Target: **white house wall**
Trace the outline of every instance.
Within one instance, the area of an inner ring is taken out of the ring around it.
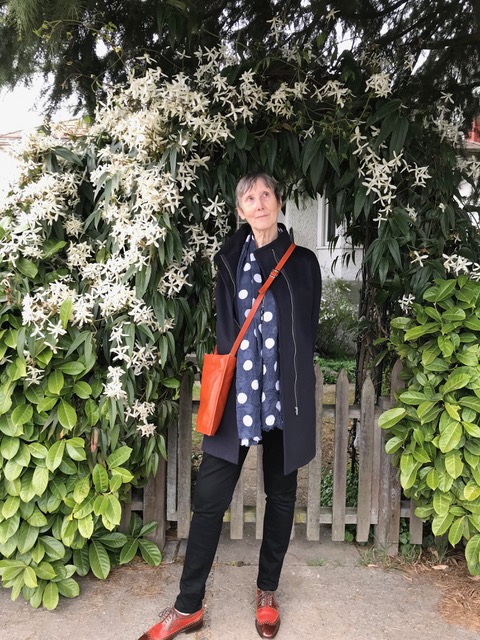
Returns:
[[[334,250],[328,247],[328,208],[323,196],[318,196],[316,200],[308,198],[300,202],[299,209],[292,200],[286,203],[285,223],[288,229],[292,228],[296,244],[308,247],[317,254],[323,277],[331,277],[343,279],[349,281],[354,281],[358,279],[362,261],[362,250],[355,250],[355,264],[350,260],[348,267],[341,258],[349,251],[347,241],[337,228],[339,239]]]

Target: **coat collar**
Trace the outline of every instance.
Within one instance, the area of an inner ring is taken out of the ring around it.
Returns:
[[[248,234],[252,232],[249,224],[243,224],[232,237],[227,240],[216,255],[214,259],[216,265],[219,267],[223,256],[232,268],[236,267],[239,259],[242,248]],[[283,254],[291,243],[291,238],[284,224],[278,223],[279,233],[277,238],[270,243],[260,248],[255,250],[255,256],[262,265],[266,259],[269,263],[264,265],[268,268],[272,268],[276,264],[274,254],[280,259]],[[270,261],[269,256],[273,259]],[[271,261],[274,263],[270,266]]]

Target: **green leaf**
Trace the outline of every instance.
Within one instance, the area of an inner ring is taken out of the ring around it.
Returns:
[[[66,441],[66,446],[67,452],[71,459],[77,461],[82,461],[86,459],[85,443],[82,439],[78,438],[73,438]]]
[[[27,567],[26,567],[23,573],[23,579],[26,587],[31,588],[36,588],[38,583],[37,582],[37,577],[33,568],[29,566]]]
[[[410,405],[418,405],[427,400],[425,394],[421,392],[411,390],[407,390],[399,395],[399,400],[405,404]]]
[[[106,579],[109,574],[111,565],[108,554],[101,542],[96,540],[92,540],[89,547],[89,561],[91,569],[95,576],[100,579]]]
[[[85,517],[78,520],[78,530],[81,536],[86,539],[90,539],[92,537],[94,529],[94,521],[91,513]]]
[[[38,272],[37,266],[33,262],[22,257],[19,257],[16,262],[16,267],[20,273],[28,278],[33,280],[36,276]]]
[[[79,376],[85,372],[85,365],[81,362],[77,361],[73,361],[62,364],[57,367],[57,370],[59,370],[65,374],[72,376]],[[87,384],[86,382],[82,384]]]
[[[17,545],[18,551],[22,554],[27,553],[35,544],[37,540],[39,533],[39,529],[35,527],[30,526],[25,520],[20,526],[18,533]]]
[[[76,382],[73,388],[74,393],[81,399],[85,399],[89,398],[92,394],[92,390],[91,386],[87,383],[83,381],[78,381],[80,382]]]
[[[81,549],[73,549],[73,561],[76,568],[76,572],[81,576],[86,576],[90,569],[89,554],[88,547],[86,546]]]
[[[78,507],[74,507],[74,516],[79,519],[85,517],[93,511],[96,499],[94,495],[90,494],[83,502],[78,505]]]
[[[313,159],[321,150],[321,142],[315,137],[311,137],[306,143],[303,147],[301,154],[302,166],[303,173],[306,174],[309,167]]]
[[[106,495],[107,503],[107,507],[105,511],[102,515],[105,515],[112,524],[118,525],[120,524],[121,516],[122,512],[121,505],[118,499],[112,494]]]
[[[53,370],[50,374],[48,378],[47,385],[48,391],[53,394],[58,395],[62,389],[64,385],[64,377],[62,372],[58,370]]]
[[[404,439],[399,437],[395,437],[391,438],[387,441],[385,446],[385,450],[388,454],[392,454],[399,450],[402,446],[403,445]]]
[[[457,390],[464,387],[472,381],[472,376],[467,374],[461,373],[452,373],[448,378],[445,384],[441,390],[444,395],[452,391]]]
[[[57,607],[59,599],[59,594],[57,584],[53,582],[49,582],[45,587],[42,602],[44,607],[48,610],[53,610]]]
[[[16,514],[20,506],[20,498],[17,496],[8,496],[3,505],[1,511],[3,518],[7,520]]]
[[[43,580],[52,580],[56,578],[57,574],[53,567],[51,563],[45,561],[41,562],[35,570],[37,577]]]
[[[78,503],[82,503],[89,494],[90,490],[90,475],[82,477],[76,482],[74,487],[73,496],[74,500]]]
[[[38,507],[35,507],[33,512],[31,516],[27,520],[28,524],[33,527],[37,527],[40,528],[45,526],[49,523],[46,517]]]
[[[138,548],[138,539],[134,538],[129,538],[122,550],[120,554],[119,564],[125,564],[131,561],[135,556],[137,552]]]
[[[144,561],[151,566],[157,566],[161,563],[162,555],[160,551],[156,545],[152,542],[148,540],[142,539],[138,541],[141,554]]]
[[[435,286],[431,287],[425,291],[423,295],[424,299],[430,302],[439,302],[451,296],[456,286],[456,282],[455,278],[450,280],[436,281],[440,283]]]
[[[62,560],[65,554],[65,548],[61,541],[51,536],[44,535],[40,538],[44,546],[49,559],[54,560]]]
[[[18,451],[20,446],[21,441],[20,438],[14,437],[10,437],[6,436],[1,439],[0,444],[0,452],[4,459],[9,460],[14,458]]]
[[[58,418],[60,423],[65,429],[70,430],[76,425],[77,421],[77,415],[75,410],[73,406],[66,401],[61,398],[58,408]]]
[[[17,406],[12,413],[11,418],[13,425],[18,426],[22,426],[26,424],[32,420],[33,414],[33,409],[32,405],[28,404],[22,404]]]
[[[451,524],[448,534],[448,539],[453,548],[459,543],[463,536],[465,520],[465,516],[458,518]]]
[[[464,488],[464,496],[465,500],[470,501],[476,500],[480,495],[480,486],[475,482],[471,480],[467,484]]]
[[[35,495],[42,496],[46,490],[48,485],[49,479],[49,471],[46,467],[37,466],[34,471],[31,484]]]
[[[162,385],[168,388],[177,389],[180,387],[180,381],[176,378],[170,377],[168,378],[164,378],[162,381]]]
[[[106,469],[101,465],[97,463],[95,466],[92,474],[95,488],[98,493],[103,493],[108,491],[109,485],[108,475]]]
[[[60,307],[60,321],[63,329],[66,329],[69,322],[71,318],[73,305],[73,299],[69,298],[63,301]]]
[[[444,534],[449,528],[452,523],[454,518],[453,514],[447,512],[441,515],[435,516],[432,521],[432,531],[435,536],[440,536]]]
[[[446,323],[457,322],[461,322],[465,319],[466,315],[464,310],[458,307],[451,307],[445,311],[442,315],[442,321]]]
[[[439,447],[442,453],[446,453],[456,448],[460,441],[462,437],[463,431],[461,424],[458,422],[453,421],[447,426],[441,435],[439,439]]]
[[[67,578],[56,583],[58,588],[59,593],[63,596],[69,598],[77,597],[80,593],[80,589],[78,583],[72,578]]]
[[[394,408],[388,410],[381,414],[378,420],[378,424],[380,428],[386,429],[390,429],[396,424],[405,416],[406,412],[405,408]]]
[[[426,477],[426,480],[427,486],[433,490],[437,489],[439,485],[439,475],[437,470],[435,469],[431,469],[428,473]]]
[[[65,440],[59,440],[52,445],[49,449],[46,459],[46,465],[48,469],[52,472],[59,467],[62,462],[64,454],[65,448]]]
[[[439,515],[443,515],[449,512],[449,509],[452,502],[452,497],[450,493],[447,494],[440,491],[435,491],[433,497],[433,506],[435,513]]]
[[[407,330],[404,337],[405,341],[414,341],[423,336],[427,334],[433,333],[437,332],[440,328],[439,323],[428,323],[421,325],[419,325]]]
[[[67,245],[67,241],[61,241],[54,239],[48,239],[43,243],[42,252],[42,257],[45,259],[50,257],[58,253],[61,249]]]
[[[127,446],[123,446],[118,449],[112,452],[107,458],[107,464],[110,469],[121,466],[125,462],[129,459],[133,449]]]
[[[479,575],[480,563],[480,533],[472,537],[467,543],[465,549],[465,556],[467,561],[469,572],[473,575]]]
[[[40,401],[37,406],[37,411],[40,413],[45,412],[49,412],[56,404],[58,400],[58,397],[46,397]]]
[[[102,516],[105,514],[108,507],[108,501],[105,495],[103,494],[99,494],[94,500],[94,507],[93,505],[94,513],[98,516]]]
[[[456,354],[457,360],[462,364],[466,366],[472,367],[476,367],[478,364],[478,354],[474,350],[470,351],[465,351]]]
[[[33,442],[28,445],[32,457],[38,459],[45,459],[47,455],[48,451],[46,447],[43,445],[37,442]]]
[[[464,466],[461,455],[458,451],[449,451],[445,456],[445,467],[447,472],[451,477],[455,479],[461,476]]]
[[[475,438],[480,438],[480,427],[474,423],[471,423],[466,421],[462,421],[462,425],[467,433],[471,436]]]
[[[105,546],[111,549],[118,549],[123,547],[127,542],[127,537],[125,534],[118,532],[110,532],[112,533],[103,534],[99,539]]]
[[[131,472],[126,469],[122,467],[117,467],[113,469],[112,470],[112,477],[117,476],[121,477],[122,484],[130,482],[133,480],[134,476]]]

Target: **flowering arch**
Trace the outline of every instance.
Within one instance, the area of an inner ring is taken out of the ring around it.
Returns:
[[[138,78],[132,71],[129,86],[112,90],[85,134],[66,142],[42,133],[32,136],[23,152],[23,174],[3,205],[1,242],[3,303],[0,348],[4,361],[0,391],[0,503],[10,505],[0,513],[0,554],[9,559],[36,548],[27,567],[37,571],[48,538],[57,540],[57,559],[69,560],[68,548],[76,550],[73,564],[85,566],[85,549],[95,574],[104,578],[114,557],[106,541],[120,521],[120,504],[130,483],[139,484],[157,468],[159,456],[165,454],[164,430],[175,419],[180,378],[194,367],[185,357],[195,351],[199,361],[212,345],[212,258],[234,223],[234,188],[239,177],[251,170],[265,169],[286,185],[286,198],[325,193],[353,243],[365,246],[365,276],[378,303],[421,292],[433,274],[443,272],[442,255],[471,237],[471,225],[454,198],[461,173],[451,147],[460,134],[448,121],[444,98],[435,117],[426,120],[410,112],[392,94],[388,75],[375,60],[363,69],[346,53],[332,65],[314,45],[301,51],[278,51],[244,63],[225,49],[200,51],[195,71],[168,78],[155,66]],[[20,586],[34,605],[56,606],[54,582],[47,578],[37,587],[28,570]],[[39,509],[38,525],[30,524],[19,509],[22,501]],[[465,161],[463,170],[478,178],[479,166]],[[32,547],[24,545],[23,528],[31,533]],[[17,480],[26,488],[17,505]]]

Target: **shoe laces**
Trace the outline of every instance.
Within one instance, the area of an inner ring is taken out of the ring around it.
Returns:
[[[174,606],[170,606],[161,611],[159,615],[160,622],[169,622],[175,618],[176,618]]]
[[[275,599],[274,592],[270,591],[265,591],[261,590],[258,594],[257,598],[258,600],[258,608],[269,607],[276,608],[276,603]]]

